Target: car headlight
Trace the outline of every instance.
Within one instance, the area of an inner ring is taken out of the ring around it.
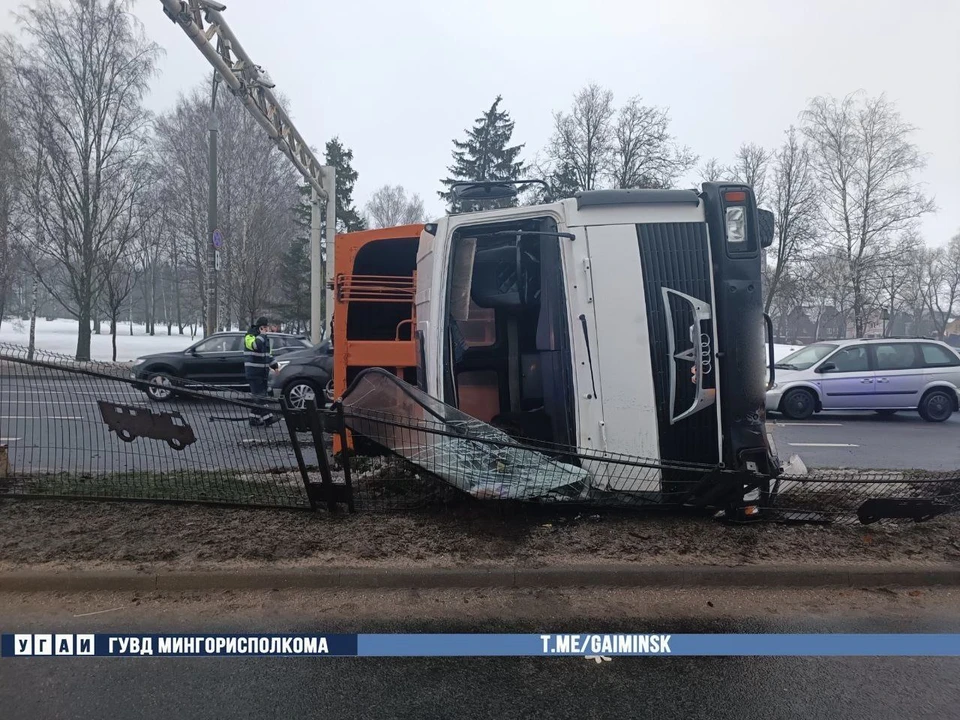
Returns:
[[[283,370],[284,368],[290,364],[290,361],[278,361],[277,364],[277,368],[278,372]]]
[[[145,358],[141,357],[137,357],[133,362],[134,366],[143,364],[145,362]]]
[[[775,382],[775,384],[774,382],[770,388],[772,390],[773,390],[777,389],[779,386],[779,384]]]

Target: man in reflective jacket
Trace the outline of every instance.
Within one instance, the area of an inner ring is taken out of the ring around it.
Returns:
[[[264,410],[251,410],[249,422],[251,426],[271,425],[279,419],[266,409],[268,390],[268,380],[270,371],[278,369],[278,365],[272,356],[269,340],[264,333],[268,330],[269,322],[267,318],[261,316],[249,329],[244,339],[244,355],[245,376],[255,403],[264,406]]]

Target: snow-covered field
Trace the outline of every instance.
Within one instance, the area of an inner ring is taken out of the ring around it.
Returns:
[[[167,335],[165,326],[158,326],[156,336],[146,335],[145,326],[134,324],[132,337],[129,324],[122,324],[118,327],[117,342],[117,360],[121,362],[131,361],[141,355],[161,352],[183,350],[202,336],[192,339],[189,334],[179,335],[175,327],[172,336]],[[71,357],[75,356],[78,331],[78,321],[70,319],[57,319],[49,321],[38,317],[36,327],[36,346],[38,350],[65,355]],[[0,332],[0,342],[27,346],[29,339],[29,323],[9,318],[4,320]],[[91,334],[91,357],[95,360],[110,361],[112,357],[111,337],[108,333],[110,324],[103,322],[101,335]]]
[[[158,326],[156,336],[146,335],[145,326],[134,324],[132,337],[129,324],[120,324],[117,337],[117,361],[126,362],[145,354],[183,350],[202,336],[192,339],[189,334],[181,335],[167,335],[165,326]],[[71,357],[75,356],[78,326],[77,321],[70,319],[57,319],[50,321],[38,317],[36,329],[36,345],[38,349]],[[10,343],[27,346],[29,338],[29,323],[7,318],[0,328],[0,343]],[[91,355],[94,360],[110,361],[112,357],[111,342],[108,323],[102,323],[102,335],[91,334]],[[775,357],[778,361],[801,346],[780,345],[776,344],[774,348]]]

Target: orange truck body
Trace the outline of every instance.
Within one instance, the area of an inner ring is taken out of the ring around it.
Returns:
[[[333,282],[333,299],[334,397],[340,399],[357,373],[372,366],[383,368],[410,382],[415,382],[417,365],[415,331],[416,255],[423,224],[414,224],[338,235]],[[339,451],[339,438],[335,438],[335,451]]]

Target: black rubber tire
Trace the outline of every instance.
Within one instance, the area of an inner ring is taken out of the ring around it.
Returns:
[[[805,420],[810,418],[816,411],[816,399],[814,395],[811,391],[800,388],[796,388],[788,391],[783,397],[780,404],[780,410],[783,415],[794,420]]]
[[[167,391],[167,396],[161,396],[155,395],[153,391],[156,386],[154,382],[155,378],[166,376],[174,377],[168,371],[152,372],[147,379],[147,383],[145,391],[149,399],[155,402],[168,402],[174,398],[175,394],[172,389],[172,383],[168,383],[163,389]]]
[[[899,410],[885,409],[883,410],[875,410],[874,412],[879,415],[883,417],[889,417],[895,415]]]
[[[318,403],[318,407],[324,407],[326,403],[325,397],[323,391],[318,387],[316,383],[310,380],[293,380],[286,385],[282,391],[282,396],[288,407],[295,409],[303,409],[304,399],[299,394],[294,392],[295,388],[309,387],[314,392],[314,401]]]
[[[953,412],[955,399],[950,394],[947,390],[938,388],[928,391],[921,400],[919,404],[918,410],[921,417],[928,422],[943,422],[950,418]]]

